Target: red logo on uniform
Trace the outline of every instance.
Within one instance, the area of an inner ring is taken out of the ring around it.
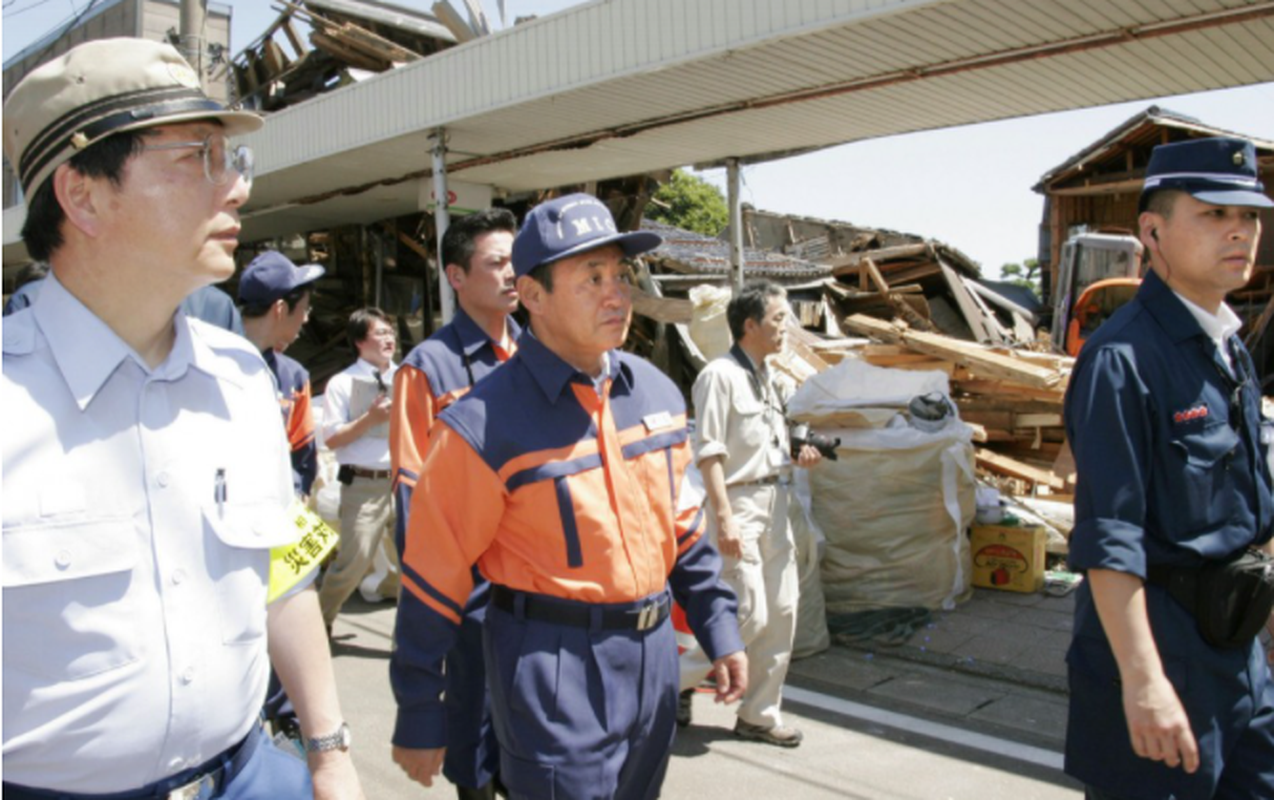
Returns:
[[[1178,411],[1173,414],[1174,423],[1179,424],[1208,417],[1209,412],[1206,405],[1202,405],[1183,411]]]

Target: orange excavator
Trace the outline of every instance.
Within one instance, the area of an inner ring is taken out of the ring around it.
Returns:
[[[1136,238],[1127,233],[1100,232],[1075,234],[1063,246],[1056,285],[1052,331],[1052,344],[1058,350],[1076,357],[1084,343],[1101,324],[1119,308],[1134,297],[1141,282],[1144,247]]]

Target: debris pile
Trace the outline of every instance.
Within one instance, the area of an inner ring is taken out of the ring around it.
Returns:
[[[434,15],[392,5],[354,0],[305,0],[295,3],[282,0],[282,13],[263,33],[230,61],[233,94],[245,107],[271,112],[308,100],[317,95],[418,60],[458,43],[451,27]],[[308,43],[302,35],[304,29],[309,28]]]

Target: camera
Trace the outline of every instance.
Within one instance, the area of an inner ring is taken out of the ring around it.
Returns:
[[[792,459],[798,459],[801,447],[807,444],[815,448],[825,458],[833,461],[838,460],[836,449],[841,443],[841,438],[826,436],[811,430],[807,423],[792,423],[789,430]]]

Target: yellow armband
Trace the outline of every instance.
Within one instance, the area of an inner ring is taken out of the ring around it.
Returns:
[[[293,544],[272,548],[267,602],[272,602],[295,587],[300,581],[318,567],[338,543],[339,535],[316,514],[298,500],[294,500],[288,514],[301,534]]]

